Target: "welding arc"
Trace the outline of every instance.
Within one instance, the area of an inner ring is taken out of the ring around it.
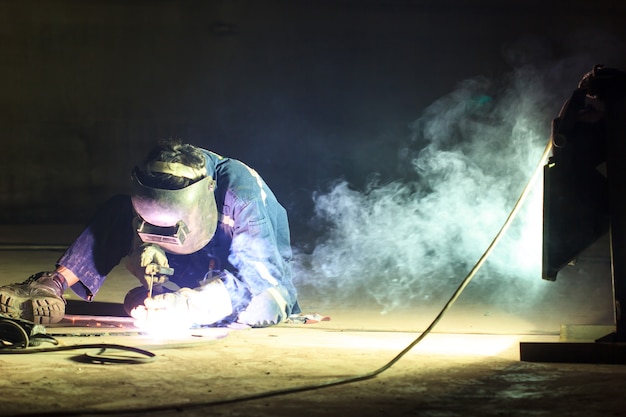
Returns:
[[[194,409],[205,407],[237,403],[309,391],[363,381],[371,379],[381,374],[390,368],[426,337],[435,327],[456,301],[464,290],[474,277],[505,233],[523,205],[537,179],[540,175],[552,149],[552,141],[550,140],[546,147],[538,165],[503,225],[483,254],[462,281],[451,297],[430,325],[416,338],[399,353],[385,364],[377,369],[363,374],[299,387],[294,387],[265,392],[227,399],[204,402],[150,407],[128,410],[96,410],[66,411],[60,414],[52,413],[28,414],[32,416],[51,416],[55,415],[70,416],[78,416],[86,414],[95,415],[109,415],[127,413],[136,413],[161,412],[174,410],[178,411]]]

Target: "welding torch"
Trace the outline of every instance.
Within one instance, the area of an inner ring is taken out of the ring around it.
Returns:
[[[151,263],[146,266],[145,271],[146,276],[149,276],[148,283],[148,297],[151,298],[152,296],[153,288],[156,276],[159,276],[158,280],[160,284],[166,281],[168,276],[172,276],[174,273],[174,269],[169,267],[159,265],[155,263]]]

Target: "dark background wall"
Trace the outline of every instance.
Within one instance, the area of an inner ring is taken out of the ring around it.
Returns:
[[[306,233],[314,192],[343,177],[358,189],[374,171],[384,179],[401,176],[396,157],[410,135],[409,126],[424,108],[465,79],[477,76],[497,76],[529,61],[557,60],[575,54],[587,56],[586,70],[596,63],[621,66],[624,60],[626,8],[623,1],[502,1],[482,0],[412,1],[388,0],[286,1],[60,0],[0,1],[0,223],[80,223],[86,221],[97,205],[116,192],[126,192],[129,170],[160,137],[179,136],[193,143],[242,160],[259,170],[290,212],[295,238]],[[577,67],[563,84],[573,88],[581,74]]]

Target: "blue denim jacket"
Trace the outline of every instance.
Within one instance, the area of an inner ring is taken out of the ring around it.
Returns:
[[[219,218],[215,236],[203,250],[217,259],[222,264],[215,268],[233,275],[224,278],[237,310],[237,297],[241,308],[245,307],[249,296],[254,297],[269,288],[276,288],[286,302],[287,314],[299,312],[296,296],[296,291],[292,283],[290,233],[286,210],[280,204],[271,190],[257,172],[238,160],[226,158],[206,150],[207,168],[216,181],[215,193]]]

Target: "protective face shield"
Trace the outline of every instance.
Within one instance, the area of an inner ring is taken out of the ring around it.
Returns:
[[[204,247],[213,238],[217,225],[217,209],[214,194],[214,180],[208,176],[182,189],[173,190],[153,188],[145,185],[138,178],[135,170],[132,174],[132,191],[131,198],[134,209],[140,218],[137,227],[137,233],[144,242],[157,244],[166,251],[177,254],[188,254],[193,253]],[[166,164],[171,167],[181,164]],[[158,171],[152,167],[152,171]]]

